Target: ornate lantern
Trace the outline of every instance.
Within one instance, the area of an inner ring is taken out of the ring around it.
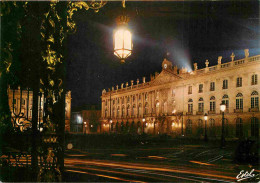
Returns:
[[[120,16],[117,18],[117,22],[118,26],[114,32],[114,40],[113,38],[114,44],[114,53],[121,61],[121,63],[124,63],[126,58],[130,56],[131,55],[133,46],[132,41],[132,35],[130,31],[127,26],[129,21],[129,17],[125,16]]]

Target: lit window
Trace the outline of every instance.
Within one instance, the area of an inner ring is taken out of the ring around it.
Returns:
[[[117,111],[117,117],[119,117],[120,109],[118,106]]]
[[[146,103],[145,106],[145,113],[143,114],[148,114],[148,103]]]
[[[131,115],[130,114],[130,105],[128,105],[127,108],[127,116]]]
[[[122,108],[122,112],[121,117],[124,117],[125,113],[125,109],[123,105]]]
[[[148,98],[148,94],[146,92],[145,96],[145,100],[149,99]]]
[[[242,77],[238,77],[237,80],[236,87],[242,87]]]

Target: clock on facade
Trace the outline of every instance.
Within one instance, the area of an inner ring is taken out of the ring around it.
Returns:
[[[164,68],[166,69],[167,68],[167,64],[164,64]]]

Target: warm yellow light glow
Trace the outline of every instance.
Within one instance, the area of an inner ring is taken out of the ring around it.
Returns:
[[[132,35],[130,31],[126,28],[124,27],[122,27],[117,30],[116,31],[114,35],[114,54],[122,60],[122,61],[127,58],[127,57],[131,55],[132,49]]]
[[[204,116],[204,120],[207,120],[208,119],[208,115],[206,113]]]
[[[223,113],[226,109],[226,105],[225,104],[221,104],[220,107],[220,109]]]
[[[143,118],[142,121],[145,122],[145,118]]]

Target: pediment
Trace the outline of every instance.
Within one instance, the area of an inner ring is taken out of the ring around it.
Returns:
[[[162,71],[152,82],[151,80],[151,85],[159,85],[173,82],[177,80],[180,80],[181,78],[181,77],[171,72],[166,70],[162,70]]]

